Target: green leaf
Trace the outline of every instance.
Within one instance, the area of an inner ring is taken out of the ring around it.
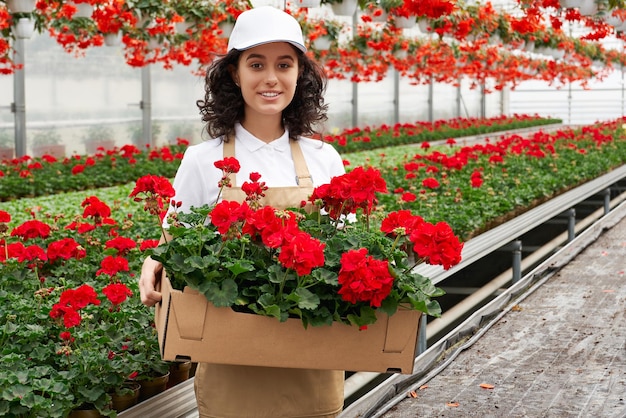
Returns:
[[[376,317],[376,311],[372,308],[368,306],[363,306],[360,310],[360,315],[352,314],[348,315],[348,319],[350,323],[356,326],[360,327],[375,323],[377,318]]]
[[[252,263],[247,260],[239,260],[234,263],[225,263],[225,266],[235,277],[242,273],[254,271],[255,269]]]
[[[218,283],[210,283],[206,292],[203,292],[206,298],[210,301],[217,307],[227,307],[233,305],[237,299],[238,293],[238,287],[234,280],[230,279],[225,279],[220,286]]]
[[[307,289],[303,288],[299,288],[294,292],[298,296],[297,305],[299,308],[304,309],[313,310],[317,308],[320,302],[320,298],[318,296]]]

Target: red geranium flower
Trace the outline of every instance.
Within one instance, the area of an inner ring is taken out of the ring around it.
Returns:
[[[132,292],[125,284],[119,283],[111,283],[102,289],[102,292],[114,306],[116,306],[124,302],[127,298],[127,297],[132,296]]]
[[[86,257],[86,250],[77,242],[71,238],[64,238],[57,241],[52,242],[48,244],[47,255],[50,262],[53,262],[59,259],[63,259],[67,260],[71,258],[80,259]]]
[[[0,223],[7,223],[11,221],[11,215],[7,212],[0,210]]]
[[[148,249],[157,247],[159,243],[159,240],[155,239],[149,239],[141,242],[140,247],[140,251],[145,251]]]
[[[461,254],[463,245],[454,234],[450,225],[444,222],[440,222],[435,225],[424,221],[417,229],[412,232],[409,239],[414,244],[413,248],[416,254],[428,263],[434,265],[441,265],[447,270],[461,261]]]
[[[136,248],[137,244],[135,241],[129,238],[121,237],[117,237],[110,240],[105,243],[105,248],[113,248],[117,250],[119,255],[128,253],[131,249]]]
[[[84,207],[83,218],[93,218],[96,224],[100,224],[104,219],[109,218],[111,214],[111,210],[109,206],[105,203],[95,196],[90,196],[85,199],[81,204],[82,207]]]
[[[144,210],[145,210],[154,215],[159,215],[163,206],[163,202],[169,202],[171,198],[175,196],[175,191],[170,182],[167,178],[161,176],[151,175],[147,175],[138,179],[134,188],[130,195],[137,202],[144,201]],[[137,197],[140,195],[144,195],[144,197]]]
[[[383,301],[389,294],[393,286],[393,278],[390,273],[387,261],[378,260],[368,255],[367,249],[362,248],[358,250],[351,250],[343,254],[341,258],[341,269],[338,276],[338,281],[341,287],[338,292],[341,296],[343,300],[356,304],[358,302],[367,302],[373,307],[380,307]]]
[[[210,213],[211,223],[216,226],[220,234],[226,234],[231,228],[235,224],[246,219],[246,216],[250,209],[247,203],[245,202],[241,204],[235,201],[222,201],[216,205]]]
[[[28,220],[14,229],[11,233],[11,236],[18,236],[25,240],[37,238],[46,238],[50,235],[51,229],[49,225],[38,220]]]
[[[281,247],[278,259],[283,266],[295,270],[297,275],[302,276],[310,274],[313,268],[324,266],[324,252],[325,244],[314,238],[305,232],[299,232],[288,242]]]
[[[123,257],[115,256],[108,256],[103,259],[101,263],[101,267],[96,273],[97,276],[102,274],[106,274],[110,276],[115,276],[118,272],[123,271],[129,271],[129,267],[128,260]]]

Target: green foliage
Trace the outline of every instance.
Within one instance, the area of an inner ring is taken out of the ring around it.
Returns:
[[[383,125],[378,127],[359,129],[346,129],[343,133],[325,137],[340,153],[345,154],[395,146],[437,141],[515,129],[561,123],[558,119],[516,115],[511,117],[500,116],[486,119],[474,118],[462,118],[429,122],[418,122],[410,124]]]
[[[379,260],[389,260],[395,286],[380,309],[391,316],[401,303],[406,304],[429,315],[440,316],[441,310],[438,303],[432,299],[444,293],[433,285],[429,280],[411,271],[415,264],[394,239],[374,229],[369,230],[366,220],[338,226],[326,215],[300,213],[299,229],[325,244],[323,266],[312,270],[309,274],[301,275],[277,262],[278,251],[245,234],[229,234],[228,240],[206,221],[212,207],[206,205],[200,208],[192,208],[192,214],[178,213],[179,226],[171,226],[169,231],[173,238],[153,250],[152,258],[162,262],[173,287],[181,290],[186,286],[197,289],[216,307],[231,307],[235,310],[269,316],[285,321],[290,317],[300,317],[305,326],[329,325],[335,320],[359,326],[375,323],[376,317],[368,302],[346,303],[339,293],[338,275],[342,265],[338,257],[352,249],[366,248],[371,256]]]

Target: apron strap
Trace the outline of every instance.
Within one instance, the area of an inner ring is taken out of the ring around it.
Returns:
[[[296,181],[299,187],[313,187],[312,178],[310,174],[300,146],[298,142],[290,139],[290,146],[296,174]],[[235,138],[232,134],[228,136],[228,141],[224,141],[223,148],[223,158],[231,157],[235,157]],[[236,173],[232,173],[231,176],[232,185],[237,186],[236,177]]]

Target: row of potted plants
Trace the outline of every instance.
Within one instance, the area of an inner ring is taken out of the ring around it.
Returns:
[[[295,2],[288,9],[302,24],[312,54],[324,65],[330,77],[350,78],[354,81],[376,81],[386,76],[387,70],[393,68],[421,83],[431,81],[421,73],[430,71],[439,81],[455,83],[462,75],[480,81],[493,77],[498,87],[511,86],[528,79],[554,80],[558,82],[581,81],[604,76],[611,66],[625,63],[624,54],[617,50],[607,50],[597,41],[616,32],[626,15],[619,4],[609,5],[596,16],[583,16],[578,8],[564,7],[557,0],[522,2],[516,14],[495,9],[490,3],[474,5],[435,0],[429,2],[388,0],[380,2],[360,1],[363,15],[355,29],[344,20],[329,16],[310,15]],[[47,29],[68,52],[76,53],[90,47],[100,46],[112,38],[124,43],[126,62],[132,66],[142,66],[158,62],[168,68],[175,64],[190,65],[194,63],[200,71],[218,55],[224,52],[229,28],[237,15],[251,6],[247,0],[232,0],[216,3],[210,1],[194,2],[183,0],[168,2],[141,1],[84,0],[73,2],[37,2],[33,17],[39,30]],[[22,14],[10,14],[0,1],[0,30],[6,37],[0,45],[1,71],[11,73],[11,27]],[[570,37],[561,29],[564,21],[579,22],[590,31],[579,38]],[[402,17],[414,25],[420,20],[422,33],[405,32],[398,22]],[[425,57],[436,54],[438,50],[445,50],[445,60],[435,58],[425,61]],[[392,17],[382,23],[374,21],[383,13]],[[91,13],[81,14],[79,6],[91,7]],[[542,55],[519,53],[535,49],[542,51]],[[550,15],[549,24],[545,23],[544,15]],[[559,60],[552,59],[557,52]]]
[[[131,182],[143,173],[149,172],[167,177],[173,177],[188,141],[180,139],[178,144],[145,150],[129,144],[117,148],[103,149],[92,155],[75,155],[65,158],[48,155],[38,158],[25,157],[18,159],[3,160],[0,165],[0,201],[27,196],[36,196],[70,190],[76,190],[109,186]],[[346,152],[396,144],[437,140],[443,138],[465,136],[474,134],[541,125],[555,122],[550,118],[543,118],[536,115],[514,115],[510,117],[474,118],[460,118],[430,123],[419,122],[399,125],[390,132],[388,127],[384,126],[364,128],[361,134],[358,129],[348,129],[335,135],[326,135],[324,139],[334,145],[341,152]],[[371,140],[364,140],[366,136]]]
[[[137,276],[143,258],[156,244],[160,231],[158,218],[135,199],[144,193],[146,198],[161,198],[166,205],[172,193],[165,178],[141,173],[136,184],[65,195],[62,200],[53,196],[0,203],[0,259],[2,271],[0,293],[7,302],[0,305],[1,374],[0,413],[12,416],[28,415],[65,416],[73,409],[88,405],[95,406],[103,415],[116,416],[110,405],[112,394],[126,381],[147,377],[155,368],[163,370],[167,367],[159,359],[151,311],[138,302]],[[402,225],[438,225],[442,221],[451,228],[443,236],[457,235],[466,240],[504,218],[619,166],[626,162],[626,118],[576,129],[565,128],[552,134],[539,132],[528,137],[506,135],[497,140],[458,148],[453,141],[442,147],[399,146],[387,149],[384,155],[376,151],[345,154],[354,181],[365,178],[371,195],[362,207],[370,210],[372,230],[381,226],[390,234]],[[423,239],[412,235],[414,247]],[[318,191],[319,199],[327,195]]]

